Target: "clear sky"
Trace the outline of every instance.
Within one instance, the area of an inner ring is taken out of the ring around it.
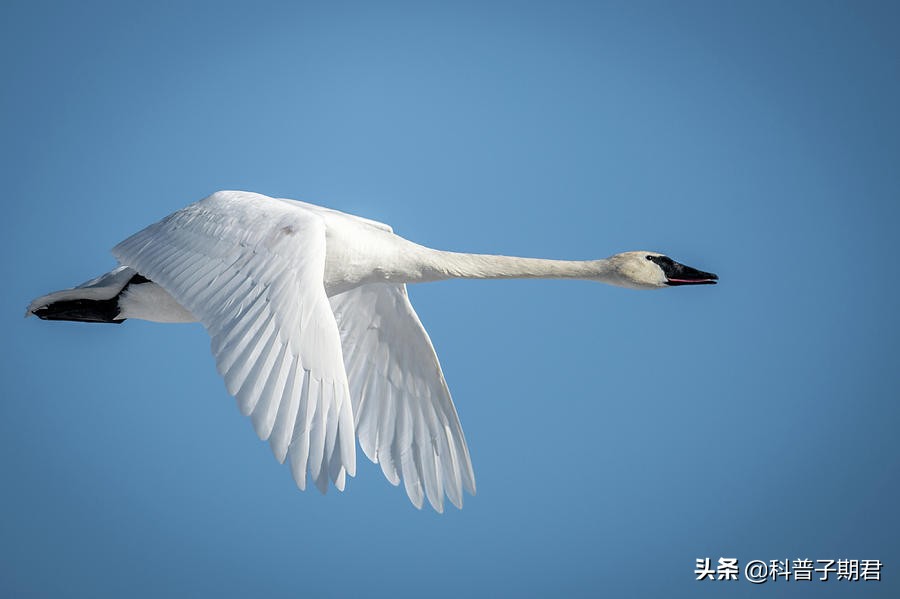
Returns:
[[[0,32],[3,201],[2,236],[3,400],[0,404],[0,595],[12,597],[460,597],[900,596],[900,405],[897,224],[900,220],[900,13],[893,2],[665,2],[553,3],[99,3],[5,2]],[[460,511],[418,511],[359,453],[358,475],[342,493],[300,492],[224,391],[200,325],[46,323],[21,316],[32,297],[89,279],[115,265],[108,249],[138,229],[218,189],[244,189],[310,201],[383,221],[411,240],[443,249],[562,258],[596,258],[627,250],[654,249],[721,277],[721,285],[640,293],[581,281],[453,281],[418,286],[409,293],[437,348],[468,439],[479,489]],[[701,559],[881,559],[883,582],[697,582],[694,562]]]

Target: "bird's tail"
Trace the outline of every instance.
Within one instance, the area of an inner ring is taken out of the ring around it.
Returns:
[[[25,315],[32,314],[43,320],[56,320],[120,324],[126,320],[117,318],[119,313],[118,298],[103,300],[77,299],[56,301],[30,311]]]
[[[121,265],[112,271],[89,281],[75,288],[58,291],[37,298],[28,306],[25,316],[34,315],[44,320],[58,320],[121,324],[125,319],[118,317],[120,310],[118,300],[122,291],[134,277],[141,277],[132,269]]]

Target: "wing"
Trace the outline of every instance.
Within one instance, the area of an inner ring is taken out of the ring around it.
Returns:
[[[161,286],[208,328],[217,368],[243,414],[250,416],[259,438],[269,441],[274,454],[281,463],[289,456],[293,476],[300,489],[306,489],[306,471],[324,494],[330,479],[342,491],[346,474],[355,475],[355,449],[353,416],[337,325],[324,289],[325,225],[319,215],[261,195],[241,192],[219,192],[168,217],[125,240],[112,250],[118,260]]]
[[[474,495],[475,484],[471,461],[458,417],[431,341],[409,301],[405,285],[375,283],[364,285],[330,298],[341,337],[360,445],[373,462],[380,463],[385,476],[396,486],[403,479],[407,494],[417,509],[422,507],[424,493],[435,510],[442,513],[444,492],[456,507],[462,507],[462,486]]]

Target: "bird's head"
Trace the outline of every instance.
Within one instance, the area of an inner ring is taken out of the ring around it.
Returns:
[[[683,285],[714,284],[719,280],[717,275],[683,265],[660,253],[647,251],[632,251],[613,255],[605,261],[604,282],[624,287],[639,289],[652,289]]]

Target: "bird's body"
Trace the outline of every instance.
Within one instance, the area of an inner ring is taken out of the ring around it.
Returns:
[[[45,319],[120,322],[130,317],[161,322],[202,322],[210,334],[217,367],[244,415],[250,416],[261,439],[268,439],[277,460],[289,459],[297,485],[305,489],[307,473],[324,493],[330,481],[343,490],[346,474],[355,474],[355,433],[367,457],[377,462],[393,485],[403,481],[411,501],[419,508],[426,496],[435,510],[442,511],[444,495],[461,508],[463,488],[475,494],[474,474],[460,423],[431,342],[407,298],[405,284],[456,278],[583,278],[637,289],[715,282],[715,275],[691,269],[655,252],[629,252],[594,261],[563,261],[453,253],[430,249],[397,236],[387,225],[318,206],[245,192],[217,192],[126,239],[112,250],[121,266],[79,287],[34,299],[27,312]]]

